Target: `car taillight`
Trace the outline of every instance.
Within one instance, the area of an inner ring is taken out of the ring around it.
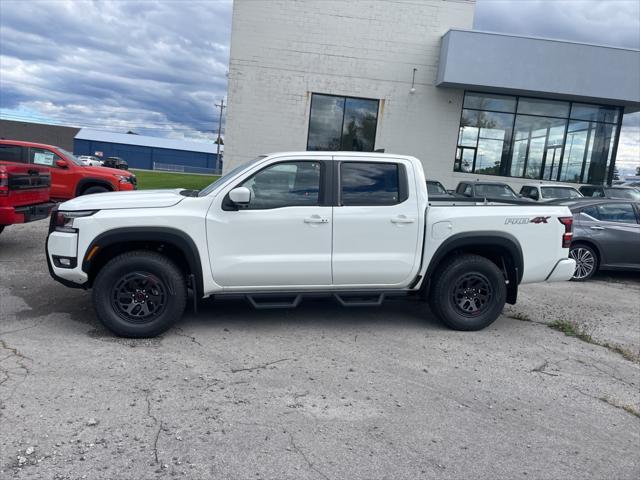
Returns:
[[[8,172],[0,172],[0,196],[8,196],[9,192]]]
[[[558,220],[565,226],[565,231],[562,236],[562,248],[569,248],[571,243],[572,237],[572,231],[573,217],[558,217]]]

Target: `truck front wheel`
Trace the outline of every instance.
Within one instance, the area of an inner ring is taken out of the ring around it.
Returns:
[[[124,253],[112,259],[99,271],[93,286],[93,303],[99,320],[110,330],[118,336],[134,338],[154,337],[165,331],[182,316],[186,305],[187,291],[184,276],[178,267],[168,258],[155,252],[140,250]]]
[[[495,321],[502,312],[506,299],[506,286],[504,276],[500,269],[492,262],[486,258],[478,255],[464,254],[447,260],[438,270],[434,279],[434,284],[431,291],[431,306],[433,311],[448,327],[457,330],[473,331],[483,329]]]

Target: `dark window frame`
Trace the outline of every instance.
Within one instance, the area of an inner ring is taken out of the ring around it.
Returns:
[[[30,164],[28,152],[28,147],[21,145],[14,144],[8,143],[0,143],[0,148],[7,147],[18,148],[20,152],[19,160],[13,163]],[[13,162],[13,160],[7,160],[0,157],[0,160],[9,162]]]
[[[336,188],[335,194],[336,198],[335,206],[340,207],[391,207],[399,205],[407,201],[409,197],[408,182],[406,167],[403,163],[388,161],[382,162],[361,160],[344,160],[336,162],[334,175]],[[397,169],[398,195],[398,200],[392,204],[371,204],[369,203],[344,205],[342,198],[342,167],[344,164],[389,165],[394,165]]]
[[[561,152],[556,175],[550,181],[560,181],[561,174],[565,159],[565,150],[569,124],[573,121],[585,122],[589,124],[589,132],[593,124],[615,125],[615,136],[613,145],[610,150],[609,155],[611,162],[608,167],[605,161],[606,184],[611,185],[619,141],[624,109],[620,106],[599,104],[591,102],[564,100],[559,100],[568,103],[569,108],[567,117],[548,115],[526,114],[518,113],[520,98],[539,100],[558,101],[557,99],[526,95],[516,95],[470,90],[465,90],[464,94],[473,94],[499,96],[515,98],[516,102],[514,113],[496,110],[464,107],[464,95],[457,129],[462,127],[463,111],[468,110],[513,115],[513,123],[511,129],[511,137],[504,142],[508,145],[507,153],[503,150],[498,174],[488,174],[475,172],[477,154],[479,139],[476,139],[476,147],[464,147],[459,144],[459,129],[454,158],[454,172],[482,175],[503,176],[513,178],[520,178],[534,180],[543,180],[544,170],[546,165],[548,133],[545,138],[545,142],[539,176],[534,179],[526,176],[527,166],[529,162],[529,156],[531,136],[527,142],[526,155],[522,175],[510,175],[515,139],[515,125],[519,115],[542,118],[555,119],[561,119],[565,121]],[[616,108],[618,112],[617,122],[579,120],[571,117],[574,104],[589,105],[597,107],[603,107]],[[465,172],[461,169],[462,157],[458,161],[457,156],[458,149],[473,149],[472,171]],[[584,178],[586,165],[584,157],[581,166],[580,182],[565,181],[571,183],[586,183]],[[585,149],[585,155],[589,153]],[[460,168],[456,169],[458,163]]]
[[[288,159],[270,163],[264,166],[252,174],[248,177],[243,179],[230,188],[228,192],[223,199],[221,206],[222,210],[227,211],[256,211],[273,210],[283,208],[306,207],[328,207],[333,206],[333,193],[331,187],[333,174],[332,174],[331,161],[322,159],[317,160],[309,159]],[[320,170],[320,175],[318,195],[318,202],[314,205],[286,205],[264,208],[239,207],[232,202],[229,197],[229,193],[234,189],[240,187],[265,170],[281,164],[296,163],[319,163],[321,167]]]
[[[374,152],[376,149],[376,144],[377,130],[380,112],[380,99],[344,95],[340,95],[318,92],[311,92],[311,96],[309,110],[307,125],[307,134],[306,151],[318,151],[316,150],[309,150],[309,141],[311,121],[313,106],[314,95],[316,95],[337,98],[341,98],[343,102],[342,120],[340,128],[340,148],[336,150],[322,150],[325,151],[329,151],[333,152],[340,151],[350,151],[348,150],[342,150],[344,123],[346,112],[346,102],[348,99],[359,100],[374,101],[377,103],[376,112],[376,120],[373,135],[372,150],[362,150],[368,152]]]

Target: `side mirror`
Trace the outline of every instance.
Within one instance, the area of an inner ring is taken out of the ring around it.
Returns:
[[[62,168],[67,168],[67,162],[64,160],[57,160],[55,163],[57,167]]]
[[[237,187],[229,192],[229,199],[236,205],[241,206],[245,206],[249,204],[251,200],[251,191],[246,187]]]

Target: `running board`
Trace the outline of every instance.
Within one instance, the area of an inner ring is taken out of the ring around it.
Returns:
[[[293,296],[289,296],[283,295],[279,296],[271,295],[246,295],[246,298],[255,309],[278,309],[295,308],[302,302],[302,294],[298,294]],[[287,297],[291,299],[290,301],[286,301]],[[270,300],[270,297],[275,299],[277,300]]]
[[[334,296],[343,307],[354,307],[377,306],[382,305],[385,297],[385,293],[373,294],[360,294],[356,293],[346,294],[335,293]]]

